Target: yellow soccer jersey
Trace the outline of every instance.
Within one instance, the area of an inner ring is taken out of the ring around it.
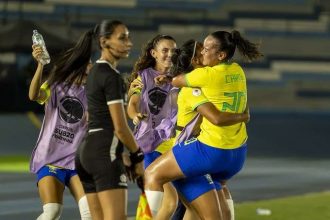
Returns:
[[[178,107],[177,120],[177,126],[184,127],[194,118],[197,113],[195,110],[198,106],[203,104],[207,102],[209,102],[202,92],[201,89],[197,88],[191,88],[185,87],[180,89],[180,91],[178,95],[177,103]],[[177,138],[181,131],[177,130],[176,133],[176,138]]]
[[[242,113],[246,109],[247,95],[246,79],[243,69],[236,63],[228,63],[224,64],[221,64],[211,67],[198,68],[185,75],[186,82],[189,87],[200,87],[207,99],[216,106],[216,108],[223,112]],[[214,125],[206,119],[204,117],[201,126],[201,132],[198,138],[201,142],[214,147],[225,149],[232,149],[240,147],[247,139],[247,135],[245,123],[239,123],[234,125],[221,127]]]
[[[46,95],[43,100],[39,99],[41,100],[37,100],[38,103],[42,105],[43,104],[48,100],[51,94],[51,91],[47,82],[47,81],[43,83],[40,88],[40,91],[44,91],[44,92]]]
[[[171,150],[173,146],[175,141],[175,138],[171,138],[171,139],[165,141],[158,145],[155,151],[160,152],[162,154],[170,150],[170,148]]]

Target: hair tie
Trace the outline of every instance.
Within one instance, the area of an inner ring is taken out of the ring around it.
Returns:
[[[193,60],[196,52],[197,41],[196,40],[194,44],[193,53],[191,58],[191,62],[190,62],[191,64]]]

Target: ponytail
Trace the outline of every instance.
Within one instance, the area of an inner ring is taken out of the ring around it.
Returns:
[[[240,33],[236,30],[233,30],[231,33],[232,40],[236,46],[242,56],[249,61],[253,61],[261,57],[263,57],[263,54],[258,50],[259,46],[260,45],[251,42],[243,38]]]
[[[171,58],[173,65],[170,71],[171,76],[175,77],[177,75],[182,73],[186,73],[192,71],[194,68],[192,62],[196,54],[196,49],[198,42],[192,39],[187,41],[181,46],[181,48],[176,49]]]
[[[83,80],[86,73],[86,68],[90,61],[92,53],[92,45],[94,37],[94,30],[89,30],[83,34],[75,45],[75,46],[71,48],[66,51],[55,61],[54,66],[51,71],[48,81],[49,86],[60,83],[66,82],[70,85],[76,82],[79,86]]]
[[[218,40],[220,46],[219,50],[222,51],[226,52],[227,54],[226,60],[230,60],[234,55],[236,48],[238,49],[240,53],[246,60],[251,61],[255,60],[261,57],[263,57],[263,54],[258,50],[259,46],[260,45],[251,42],[243,38],[240,33],[236,30],[234,30],[230,33],[226,31],[217,31],[211,34],[211,36]]]

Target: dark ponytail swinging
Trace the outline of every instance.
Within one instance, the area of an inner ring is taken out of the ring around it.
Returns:
[[[192,64],[192,60],[196,54],[196,47],[198,43],[198,42],[192,39],[187,41],[179,48],[178,49],[177,48],[171,58],[173,65],[170,71],[171,76],[175,77],[177,75],[182,73],[186,73],[192,71],[194,68]]]
[[[84,78],[86,71],[87,66],[90,62],[91,57],[92,53],[92,46],[94,35],[94,30],[89,30],[83,34],[75,45],[75,46],[71,48],[66,51],[55,61],[54,66],[51,71],[49,77],[47,81],[49,86],[63,82],[67,82],[69,86],[74,83],[81,84]]]
[[[217,31],[212,33],[211,35],[219,41],[219,46],[220,46],[219,50],[227,53],[226,61],[227,59],[227,61],[231,59],[234,55],[236,46],[240,53],[246,60],[251,61],[255,60],[261,57],[263,57],[263,55],[259,50],[259,45],[251,42],[247,40],[242,37],[239,31],[235,30],[234,30],[230,33],[226,31]]]

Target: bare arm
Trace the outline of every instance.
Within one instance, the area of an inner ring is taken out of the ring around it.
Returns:
[[[138,110],[139,108],[140,99],[140,95],[136,94],[135,94],[131,96],[129,100],[127,108],[127,112],[128,116],[132,119],[134,119],[134,117],[136,117],[139,112]]]
[[[235,124],[243,122],[248,122],[250,118],[250,116],[248,110],[243,113],[238,113],[220,112],[212,103],[208,102],[198,106],[196,110],[204,117],[213,124],[219,126],[226,126]]]
[[[139,149],[135,141],[132,133],[127,123],[127,120],[125,115],[124,108],[122,103],[117,103],[109,105],[109,109],[114,126],[114,132],[116,135],[124,145],[128,148],[130,152],[135,152]]]
[[[30,84],[29,91],[29,99],[32,101],[43,100],[46,96],[45,92],[41,91],[40,88],[42,83],[41,79],[42,81],[43,63],[42,65],[39,61],[38,64],[38,66],[36,71],[34,75]],[[37,56],[38,57],[42,54],[42,50],[41,47],[34,45],[32,46],[33,50],[32,54],[34,59],[37,60]]]
[[[131,118],[133,120],[133,124],[136,125],[137,125],[141,122],[140,121],[147,117],[147,114],[144,114],[140,112],[139,113],[140,95],[135,94],[133,95],[132,95],[129,101],[127,108],[127,113],[130,119]]]
[[[109,108],[110,113],[114,126],[114,132],[115,134],[118,138],[128,149],[131,153],[133,153],[137,152],[139,148],[136,143],[134,139],[133,135],[128,125],[123,105],[122,103],[116,103],[108,106]],[[143,169],[142,162],[136,164],[136,172],[139,176],[143,174]]]
[[[181,88],[182,87],[186,87],[187,85],[185,78],[185,75],[183,74],[181,74],[177,76],[172,79],[172,85],[175,87]]]

